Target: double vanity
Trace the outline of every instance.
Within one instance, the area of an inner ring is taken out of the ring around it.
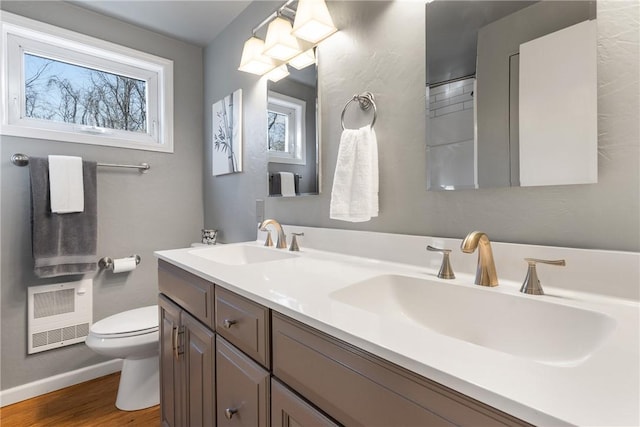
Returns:
[[[492,243],[499,284],[495,287],[474,286],[477,256],[459,251],[461,240],[303,227],[284,225],[285,234],[304,233],[299,239],[300,252],[263,246],[266,235],[260,232],[256,242],[158,251],[161,322],[161,402],[163,425],[240,425],[247,426],[332,425],[639,425],[639,307],[637,295],[639,254],[631,253]],[[527,272],[525,258],[566,259],[566,268],[539,266],[538,274],[546,295],[528,295],[518,292]],[[442,255],[424,250],[427,245],[450,249],[454,279],[437,278]],[[616,271],[615,282],[607,285],[611,271]]]

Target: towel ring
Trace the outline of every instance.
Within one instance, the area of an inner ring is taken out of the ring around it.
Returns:
[[[372,121],[370,125],[372,129],[376,121],[377,115],[377,110],[373,93],[367,91],[359,95],[354,95],[345,105],[342,112],[341,117],[341,123],[343,131],[345,128],[344,118],[347,108],[352,101],[358,101],[360,108],[364,111],[366,111],[373,107],[373,117]]]

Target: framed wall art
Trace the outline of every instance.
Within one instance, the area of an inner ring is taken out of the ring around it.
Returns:
[[[212,175],[215,176],[241,172],[242,168],[242,90],[239,89],[213,104],[212,113]]]

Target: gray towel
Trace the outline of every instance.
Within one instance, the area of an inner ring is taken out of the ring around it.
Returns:
[[[35,158],[31,157],[29,161],[31,188],[32,249],[35,264],[34,269],[37,276],[45,278],[66,275],[82,274],[95,271],[97,267],[96,259],[97,225],[96,163],[83,161],[83,174],[85,203],[84,212],[61,214],[52,213],[50,207],[48,164],[47,158]]]

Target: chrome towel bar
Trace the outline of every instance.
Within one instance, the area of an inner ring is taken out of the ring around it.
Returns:
[[[144,173],[150,169],[150,165],[147,163],[142,163],[138,165],[115,164],[105,163],[97,163],[97,166],[104,167],[129,168],[138,169],[142,173]],[[28,166],[29,162],[29,156],[21,153],[16,153],[11,156],[11,163],[17,166]]]

